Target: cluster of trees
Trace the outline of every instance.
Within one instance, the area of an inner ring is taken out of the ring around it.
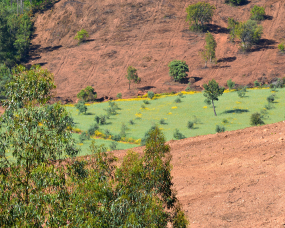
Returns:
[[[174,227],[184,228],[188,223],[176,197],[172,187],[170,147],[165,144],[165,139],[158,127],[154,127],[148,134],[146,138],[146,148],[143,155],[129,151],[119,168],[115,163],[116,159],[112,154],[106,152],[104,146],[96,147],[93,142],[90,148],[91,154],[88,158],[83,160],[75,157],[79,152],[71,135],[73,121],[63,106],[58,103],[51,105],[46,105],[52,95],[52,91],[55,87],[51,73],[37,66],[28,70],[19,65],[15,70],[10,83],[7,86],[7,99],[4,105],[6,110],[1,117],[0,146],[0,227],[61,227],[65,226],[84,227],[166,227],[170,224]]]

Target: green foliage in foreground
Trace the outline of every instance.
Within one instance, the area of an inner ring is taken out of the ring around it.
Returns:
[[[119,168],[115,164],[116,158],[111,154],[106,152],[105,146],[96,147],[92,142],[90,156],[84,160],[74,158],[78,153],[71,135],[70,129],[73,125],[73,120],[59,103],[52,105],[43,105],[51,98],[51,90],[54,86],[51,76],[46,78],[46,72],[38,67],[28,70],[20,67],[18,73],[8,85],[9,95],[5,105],[7,110],[1,117],[1,126],[6,127],[0,131],[0,227],[62,227],[66,226],[79,227],[166,227],[170,224],[174,227],[185,228],[188,222],[174,193],[171,174],[171,160],[170,147],[166,145],[164,136],[156,126],[150,131],[145,140],[146,148],[143,155],[129,151]],[[31,84],[37,85],[32,94],[28,93],[21,88],[29,88]],[[116,144],[112,143],[111,148],[116,150]],[[8,152],[12,155],[13,159],[8,159]],[[25,81],[21,81],[24,76],[28,76]],[[15,97],[17,103],[13,104]],[[92,127],[92,131],[97,127]]]

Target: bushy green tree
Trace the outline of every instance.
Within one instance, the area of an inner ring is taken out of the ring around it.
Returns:
[[[142,78],[139,78],[137,73],[137,69],[131,66],[129,66],[127,70],[127,73],[126,78],[128,79],[129,83],[129,88],[130,90],[130,86],[132,81],[136,83],[140,83],[141,79]]]
[[[194,31],[200,31],[205,29],[205,24],[210,22],[212,19],[214,13],[215,7],[212,5],[208,3],[204,2],[198,2],[198,3],[190,5],[186,8],[187,16],[187,21],[189,21],[190,25],[190,29]]]
[[[225,87],[219,87],[218,83],[213,79],[207,84],[204,84],[203,86],[205,90],[204,89],[204,94],[203,94],[206,98],[205,102],[208,104],[212,104],[215,116],[217,116],[215,109],[214,101],[218,101],[218,97],[222,95],[225,89],[223,88]]]
[[[180,82],[185,78],[187,77],[187,72],[189,72],[189,68],[185,61],[177,60],[173,60],[168,64],[169,70],[169,75],[176,81]]]
[[[182,139],[187,138],[177,129],[175,129],[173,136],[175,139]]]
[[[256,5],[251,9],[251,17],[249,17],[253,20],[257,20],[260,21],[265,19],[265,9],[264,7],[260,7]]]
[[[89,86],[85,87],[87,88],[81,90],[77,95],[78,98],[84,100],[86,102],[90,101],[94,101],[97,97],[97,93],[95,91],[93,87]]]
[[[77,40],[78,40],[78,45],[86,40],[89,36],[88,32],[84,29],[83,29],[79,31],[78,31],[75,37],[73,38]]]
[[[248,50],[253,44],[257,44],[259,41],[263,32],[263,28],[261,25],[257,25],[257,22],[252,20],[249,20],[243,23],[242,22],[235,26],[235,33],[237,37],[241,40],[241,46],[243,50]]]
[[[230,79],[227,81],[227,85],[229,89],[230,92],[235,86],[235,82],[232,81],[232,79]]]
[[[225,127],[223,126],[216,125],[216,127],[215,131],[218,133],[224,132],[225,131]]]
[[[12,74],[10,69],[4,64],[0,65],[0,99],[6,98],[6,88],[5,88],[6,86],[10,81],[12,77]]]

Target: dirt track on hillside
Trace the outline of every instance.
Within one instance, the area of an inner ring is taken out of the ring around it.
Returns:
[[[285,228],[285,152],[284,148],[285,142],[285,122],[278,123],[259,127],[253,127],[235,131],[203,136],[168,142],[170,146],[173,157],[172,163],[173,167],[172,171],[174,186],[177,191],[177,195],[189,219],[191,228],[228,227],[234,227],[238,228],[243,227],[260,227],[281,228]],[[126,151],[117,151],[115,155],[122,158]],[[143,148],[134,148],[135,151],[142,152]]]
[[[32,41],[33,47],[30,53],[31,57],[29,64],[40,64],[54,73],[57,87],[57,96],[63,99],[69,98],[76,102],[76,95],[81,89],[91,85],[98,93],[98,97],[107,96],[115,97],[120,92],[126,97],[135,96],[139,90],[152,90],[157,93],[184,90],[187,85],[172,82],[168,74],[168,63],[174,59],[185,60],[190,69],[189,76],[194,83],[193,87],[199,88],[202,84],[213,78],[223,85],[231,78],[238,84],[246,85],[258,79],[265,82],[269,82],[276,77],[284,78],[285,64],[285,55],[278,54],[277,47],[280,41],[285,38],[284,22],[285,18],[285,2],[280,0],[269,0],[251,1],[246,5],[239,7],[233,7],[223,4],[224,0],[208,1],[217,7],[212,23],[209,27],[209,31],[213,33],[217,43],[217,52],[218,65],[203,69],[204,64],[199,53],[204,47],[204,34],[199,34],[188,31],[189,25],[186,21],[186,6],[199,0],[99,0],[83,0],[79,1],[61,0],[50,10],[36,15],[35,22],[36,29],[35,37]],[[261,43],[250,52],[245,55],[238,52],[239,42],[234,44],[228,41],[227,18],[232,17],[240,21],[244,21],[250,18],[250,9],[256,4],[266,7],[267,20],[260,23],[264,26],[264,33]],[[138,74],[142,79],[142,83],[138,85],[132,85],[132,90],[128,91],[128,82],[125,77],[127,68],[130,64],[138,69]],[[78,46],[77,41],[72,39],[81,28],[86,28],[90,35],[89,41]]]

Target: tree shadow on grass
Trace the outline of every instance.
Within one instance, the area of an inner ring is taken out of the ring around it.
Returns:
[[[249,112],[249,110],[247,109],[230,109],[232,110],[227,110],[222,113],[222,114],[226,114],[239,113],[237,114]]]
[[[90,112],[88,112],[84,115],[94,115],[94,113]]]

